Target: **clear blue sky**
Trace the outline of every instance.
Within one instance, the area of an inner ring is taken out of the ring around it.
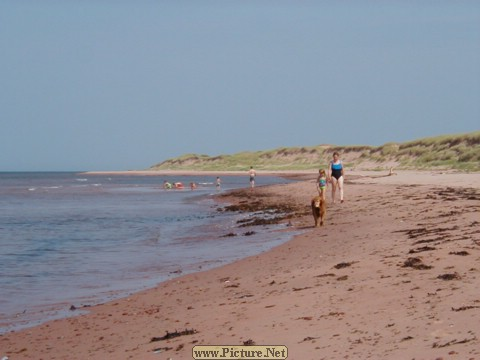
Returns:
[[[353,145],[381,145],[387,142],[402,142],[435,135],[469,132],[480,129],[480,1],[335,1],[277,1],[221,0],[217,1],[147,0],[0,0],[0,171],[73,170],[118,170],[143,169],[161,161],[188,153],[215,155],[270,149],[286,146],[311,146],[320,144]]]

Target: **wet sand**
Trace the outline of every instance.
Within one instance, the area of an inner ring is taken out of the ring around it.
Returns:
[[[0,356],[8,355],[11,360],[24,359],[191,359],[193,345],[240,345],[253,342],[259,345],[287,345],[289,359],[480,359],[480,198],[480,174],[467,174],[428,172],[400,172],[393,176],[364,172],[347,174],[344,204],[328,204],[326,226],[314,229],[308,203],[316,193],[314,181],[316,174],[301,174],[306,180],[297,183],[234,191],[231,196],[219,198],[220,207],[235,204],[259,212],[280,208],[279,217],[285,225],[285,232],[290,229],[304,231],[292,240],[267,252],[215,269],[179,277],[163,283],[155,288],[120,300],[89,308],[89,314],[50,322],[40,326],[0,336]],[[180,336],[162,339],[168,333]]]

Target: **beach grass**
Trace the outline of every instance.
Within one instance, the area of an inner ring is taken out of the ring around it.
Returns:
[[[356,145],[345,146],[327,145],[296,147],[283,147],[271,150],[251,152],[247,151],[229,155],[220,155],[214,156],[194,154],[187,154],[174,158],[166,160],[153,166],[148,170],[184,170],[207,171],[246,171],[253,165],[257,170],[288,171],[312,170],[327,167],[333,152],[338,151],[346,166],[359,170],[382,170],[390,168],[409,170],[428,170],[443,169],[473,172],[480,171],[480,131],[469,133],[437,136],[401,143],[390,142],[380,146]]]

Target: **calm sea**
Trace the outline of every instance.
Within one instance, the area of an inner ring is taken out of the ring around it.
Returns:
[[[272,231],[273,227],[255,229],[255,235],[247,236],[236,227],[236,220],[248,215],[220,212],[212,196],[217,193],[212,176],[186,177],[115,175],[98,175],[78,173],[0,173],[0,333],[33,325],[56,318],[79,314],[68,309],[73,305],[78,308],[103,302],[154,286],[160,282],[178,275],[211,268],[264,251],[288,240],[289,235]],[[249,186],[247,177],[231,176],[222,178],[221,191]],[[185,190],[163,190],[163,180],[187,184]],[[289,182],[285,179],[274,177],[258,177],[257,184],[262,185]],[[188,185],[192,181],[200,185],[192,192]],[[239,235],[234,237],[223,236],[232,232]]]

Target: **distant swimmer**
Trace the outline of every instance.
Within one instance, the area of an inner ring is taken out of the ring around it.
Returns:
[[[197,186],[194,182],[190,182],[190,186],[191,190],[197,189],[196,188]]]
[[[184,187],[183,183],[179,182],[175,182],[177,183],[174,183],[175,188],[178,189],[183,189]]]
[[[255,181],[256,173],[252,166],[251,165],[249,172],[249,176],[250,188],[253,189],[255,185]]]
[[[166,181],[165,180],[163,185],[164,189],[172,189],[172,184]]]
[[[216,181],[216,187],[217,191],[219,191],[221,187],[221,181],[220,177],[217,176]]]

